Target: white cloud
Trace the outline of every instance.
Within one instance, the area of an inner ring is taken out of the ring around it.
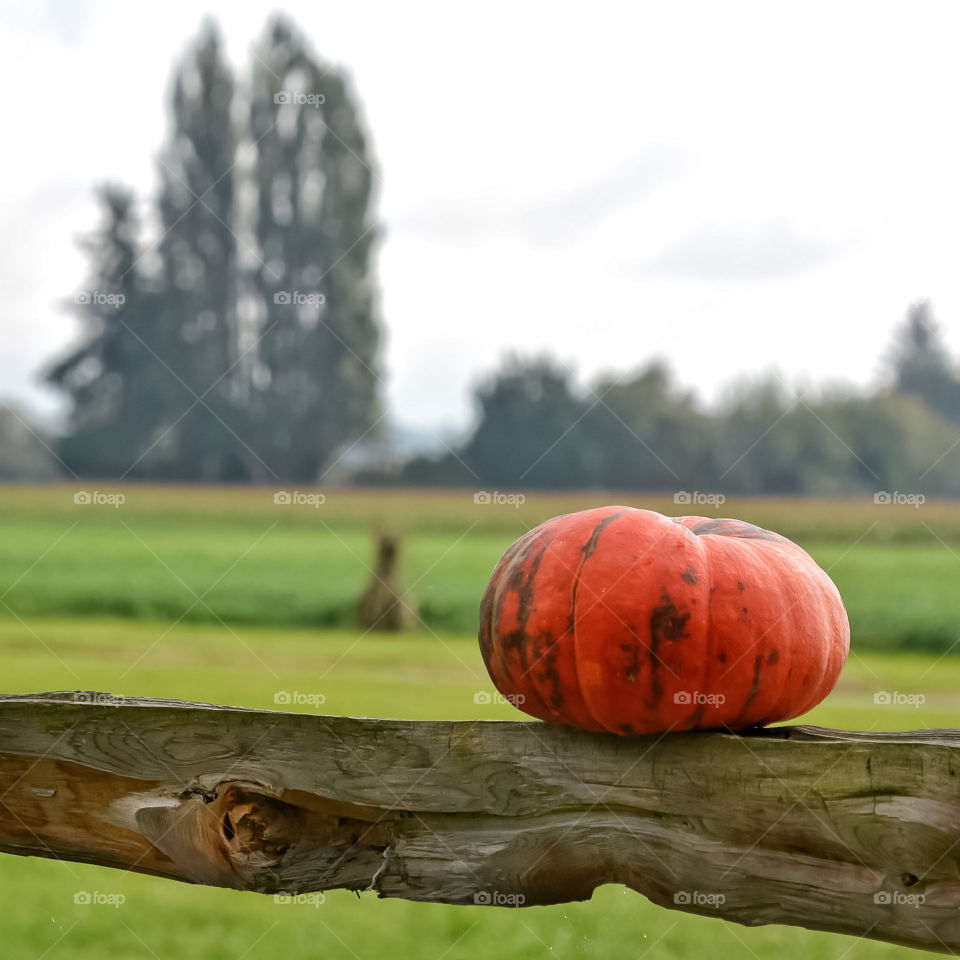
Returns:
[[[706,224],[691,235],[668,247],[656,256],[633,265],[638,276],[662,275],[695,278],[761,279],[777,278],[812,269],[829,261],[838,251],[837,245],[824,238],[802,232],[785,218],[773,218],[754,223]]]

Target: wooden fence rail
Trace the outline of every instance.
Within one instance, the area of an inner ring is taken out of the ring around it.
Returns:
[[[0,852],[96,863],[179,880],[271,893],[300,893],[344,887],[419,901],[523,906],[587,899],[600,883],[624,883],[662,906],[749,924],[786,923],[947,952],[960,950],[960,730],[870,733],[783,726],[746,735],[704,733],[622,738],[529,722],[429,722],[302,715],[163,700],[123,699],[89,691],[0,696]]]

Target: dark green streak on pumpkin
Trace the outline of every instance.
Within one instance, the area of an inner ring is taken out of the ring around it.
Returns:
[[[699,728],[706,707],[706,703],[699,703],[693,713],[686,719],[684,726],[688,729],[695,729]]]
[[[672,601],[665,588],[661,595],[661,603],[651,611],[650,622],[650,635],[649,656],[651,664],[651,699],[647,702],[648,709],[657,710],[663,693],[663,687],[660,681],[659,670],[662,662],[659,653],[661,641],[677,641],[687,637],[685,630],[690,617],[690,612],[682,613]]]
[[[622,658],[625,664],[624,672],[627,680],[632,683],[635,681],[638,674],[640,665],[639,658],[639,648],[640,644],[635,628],[631,626],[630,629],[633,639],[633,643],[621,644]]]
[[[536,530],[531,530],[518,540],[497,564],[482,598],[479,614],[479,629],[478,636],[482,656],[489,669],[499,617],[502,611],[502,605],[498,608],[496,601],[497,597],[502,595],[501,575],[504,568],[514,563],[517,555],[528,547],[536,538],[537,534]]]
[[[775,665],[779,662],[779,653],[778,649],[774,648],[768,654],[766,659],[768,664]],[[754,723],[753,726],[761,727],[770,722],[771,717],[775,715],[776,711],[776,704],[773,710],[768,714]],[[788,674],[789,680],[789,673],[792,673],[792,667]]]
[[[594,529],[589,540],[582,550],[582,560],[578,572],[578,578],[584,562],[594,553],[598,545],[600,535],[607,526],[629,511],[621,510],[604,518]]]
[[[759,693],[759,682],[762,663],[764,658],[762,654],[758,654],[755,658],[754,663],[754,671],[750,689],[743,706],[740,712],[731,724],[731,726],[737,725],[747,713],[752,703]]]
[[[542,664],[542,669],[533,675],[538,679],[550,685],[549,705],[559,713],[564,704],[564,696],[559,674],[556,663],[557,657],[555,650],[556,642],[550,634],[543,638],[549,647],[549,652],[542,654],[533,665]],[[538,646],[534,644],[534,653],[538,651]]]
[[[504,588],[500,593],[500,602],[497,609],[497,624],[502,620],[504,599],[511,593],[517,593],[517,628],[501,636],[500,641],[505,661],[507,652],[514,650],[522,668],[521,679],[525,678],[532,668],[528,657],[529,638],[527,632],[527,624],[533,605],[533,589],[535,578],[543,558],[555,536],[551,533],[543,532],[538,539],[532,538],[521,556],[514,557]],[[539,550],[529,564],[529,573],[524,576],[530,556],[539,546]],[[540,700],[546,710],[547,705]]]
[[[552,540],[553,536],[543,536],[541,543],[531,542],[523,556],[515,558],[501,596],[501,601],[498,613],[498,623],[503,615],[503,600],[511,593],[517,593],[517,628],[504,636],[502,641],[505,649],[513,648],[518,651],[525,661],[526,624],[532,608],[532,586],[544,555]],[[528,559],[535,546],[540,546],[539,551],[529,564],[529,574],[525,575]]]
[[[619,511],[606,517],[594,528],[588,541],[581,551],[582,556],[574,576],[567,630],[564,635],[569,634],[573,636],[574,630],[577,593],[579,583],[584,564],[595,551],[598,545],[600,535],[607,526],[627,511]]]
[[[790,542],[776,533],[743,521],[724,519],[711,519],[690,528],[693,533],[701,536],[708,535],[732,536],[747,539],[762,539],[777,542]]]
[[[698,581],[696,573],[692,568],[687,568],[682,575],[682,579],[689,585],[696,585]]]

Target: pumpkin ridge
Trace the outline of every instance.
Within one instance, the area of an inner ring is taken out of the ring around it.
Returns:
[[[714,654],[715,629],[711,613],[711,608],[714,594],[711,586],[714,578],[711,553],[706,547],[706,542],[696,537],[701,565],[701,575],[698,580],[702,580],[705,586],[705,600],[707,608],[703,641],[702,657],[703,667],[698,690],[708,694],[715,693],[712,675],[716,665]],[[706,703],[696,704],[696,708],[683,722],[683,729],[697,729],[706,709]]]
[[[599,543],[600,536],[605,529],[617,519],[629,513],[634,508],[624,507],[614,513],[604,517],[592,532],[590,538],[581,550],[581,559],[575,574],[571,596],[571,607],[568,619],[568,625],[573,651],[572,662],[575,680],[581,699],[584,704],[589,715],[597,725],[604,729],[607,727],[596,716],[591,708],[580,679],[579,659],[577,655],[576,628],[576,605],[578,589],[583,569],[587,561],[595,552]]]
[[[504,667],[503,678],[509,680],[511,673],[505,654],[511,648],[515,651],[523,669],[519,679],[526,680],[532,667],[528,662],[528,646],[526,628],[533,602],[532,590],[534,581],[545,553],[556,536],[550,531],[541,531],[539,536],[533,536],[514,557],[509,567],[503,590],[499,591],[495,623],[500,624],[503,614],[503,605],[506,595],[516,591],[518,604],[516,629],[502,635],[498,646],[499,658]],[[546,714],[558,716],[557,712],[546,704],[531,679],[524,689],[524,697],[531,693],[541,709],[540,717]],[[495,684],[501,692],[508,696],[515,691],[500,689],[500,685],[494,676]],[[535,557],[530,557],[542,541],[542,547]],[[529,575],[526,569],[528,560],[530,564]]]
[[[575,618],[577,594],[582,572],[587,560],[593,555],[598,545],[600,535],[606,527],[621,516],[628,512],[629,508],[625,508],[616,513],[607,516],[594,528],[588,541],[581,549],[581,557],[574,575],[571,597],[570,612],[568,616],[568,630],[575,645]]]
[[[758,695],[760,687],[760,677],[763,661],[763,652],[754,655],[754,664],[751,685],[746,698],[741,709],[735,718],[730,722],[729,726],[735,729],[737,724],[741,723],[745,717],[749,714],[750,707]],[[748,724],[749,727],[754,724]]]
[[[590,715],[601,729],[622,735],[637,733],[633,723],[619,723],[614,726],[599,717],[593,709],[591,701],[596,697],[593,691],[588,695],[587,690],[580,681],[581,673],[580,665],[582,645],[575,633],[576,667],[576,675],[581,697]],[[597,597],[583,616],[588,614],[600,604],[608,611],[627,629],[634,640],[635,660],[639,673],[639,658],[644,652],[649,658],[649,642],[641,638],[634,623],[628,623],[605,602],[602,597]],[[634,561],[618,578],[616,583],[620,582],[632,568],[644,558],[652,554],[656,556],[660,547],[667,535],[667,529],[662,529],[643,554]],[[635,518],[639,515],[645,515],[663,520],[667,519],[651,512],[628,507],[620,510],[617,516],[627,515]],[[587,663],[592,666],[591,658],[587,657]],[[649,706],[644,701],[643,706]]]
[[[767,712],[765,716],[756,720],[755,725],[760,726],[772,720],[781,720],[783,696],[796,656],[795,646],[787,643],[785,655],[781,653],[780,646],[773,648],[767,658],[768,664],[779,666],[780,683],[777,689],[777,695],[773,707]],[[813,563],[808,556],[804,556],[803,563],[805,567]],[[778,659],[774,661],[769,658],[775,651]],[[823,644],[823,638],[818,641]],[[819,702],[819,696],[815,702]],[[805,712],[806,707],[801,711]],[[815,571],[819,573],[819,568]]]
[[[837,651],[831,648],[826,657],[822,657],[822,669],[815,682],[811,684],[811,693],[807,701],[804,705],[804,713],[821,701],[825,680],[832,674],[838,674],[846,660],[847,653],[846,649],[839,652],[841,659],[840,668],[834,669],[834,657]],[[834,583],[826,572],[818,567],[819,578],[817,584],[817,591],[821,600],[825,602],[828,597],[832,600],[834,596],[839,598],[839,593]],[[822,649],[824,643],[824,635],[831,629],[828,621],[823,626],[823,631],[817,636]]]

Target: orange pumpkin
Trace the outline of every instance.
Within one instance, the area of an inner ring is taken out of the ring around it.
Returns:
[[[481,603],[479,639],[484,662],[497,689],[525,712],[549,722],[626,735],[713,728],[736,730],[794,718],[820,702],[832,690],[849,651],[849,622],[835,584],[802,548],[780,535],[738,520],[667,516],[624,506],[609,506],[553,518],[528,532],[509,548],[494,571]]]

